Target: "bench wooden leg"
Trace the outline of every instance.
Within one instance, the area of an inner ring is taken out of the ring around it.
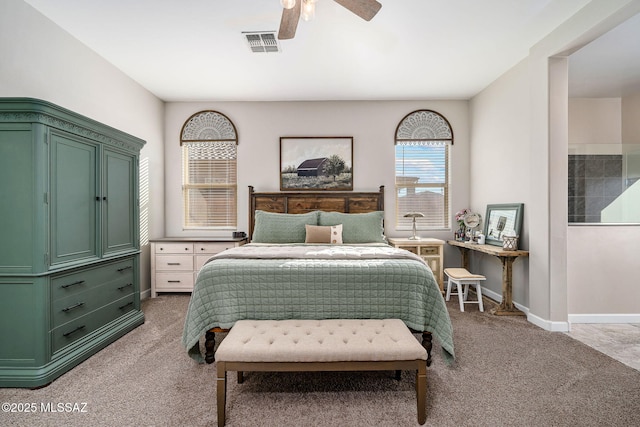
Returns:
[[[426,420],[426,363],[419,363],[418,370],[416,374],[416,389],[417,405],[418,423],[421,425],[425,424]]]
[[[217,367],[217,406],[218,426],[221,427],[225,426],[226,412],[226,369],[225,362],[218,362]]]

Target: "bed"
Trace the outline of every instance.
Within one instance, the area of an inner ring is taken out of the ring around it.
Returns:
[[[260,320],[370,318],[400,318],[413,332],[422,333],[422,343],[429,355],[427,364],[431,364],[432,335],[437,338],[447,362],[454,359],[453,334],[450,319],[442,295],[432,272],[422,259],[407,251],[391,247],[386,242],[383,223],[384,187],[375,192],[256,192],[249,186],[249,243],[220,253],[212,257],[199,271],[186,316],[182,342],[193,359],[210,363],[214,361],[215,334],[229,330],[236,321],[244,319]],[[205,335],[205,358],[200,354],[200,338]]]

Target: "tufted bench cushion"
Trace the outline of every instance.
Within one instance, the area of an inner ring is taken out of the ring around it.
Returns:
[[[370,319],[360,320],[348,319],[342,320],[329,319],[325,320],[243,320],[236,322],[216,352],[216,360],[221,361],[252,362],[325,362],[348,361],[391,361],[396,360],[427,359],[427,352],[400,319]]]
[[[401,320],[397,319],[328,319],[324,320],[238,320],[220,344],[215,356],[217,367],[217,392],[218,426],[225,424],[226,371],[238,371],[238,381],[242,382],[242,371],[350,371],[373,370],[415,370],[418,422],[423,425],[426,420],[426,370],[427,352]]]

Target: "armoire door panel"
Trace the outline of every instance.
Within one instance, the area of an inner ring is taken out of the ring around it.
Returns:
[[[35,262],[33,254],[34,236],[34,219],[37,213],[33,201],[36,187],[34,157],[34,145],[32,141],[31,125],[25,124],[0,124],[0,182],[3,187],[0,209],[0,232],[3,242],[0,246],[0,272],[6,272],[27,273],[31,272]]]
[[[61,133],[51,132],[51,215],[50,221],[51,243],[51,265],[98,257],[96,241],[97,206],[100,202],[96,200],[97,194],[97,171],[98,147]]]
[[[103,212],[103,254],[106,255],[136,248],[136,231],[135,222],[137,209],[135,205],[136,197],[134,190],[136,177],[135,157],[108,150],[105,150],[104,155],[103,200],[102,204]]]

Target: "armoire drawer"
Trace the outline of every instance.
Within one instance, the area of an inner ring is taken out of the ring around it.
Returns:
[[[135,294],[129,295],[62,325],[57,327],[52,330],[52,352],[54,353],[110,322],[135,309]]]
[[[90,288],[82,292],[71,295],[54,300],[51,305],[52,327],[55,328],[66,323],[91,312],[105,305],[130,295],[134,292],[134,284],[132,280],[117,279]]]
[[[104,265],[98,267],[88,268],[74,273],[57,276],[51,280],[51,299],[54,300],[84,292],[103,283],[115,281],[120,281],[130,283],[134,283],[134,262],[132,257],[124,260]]]

